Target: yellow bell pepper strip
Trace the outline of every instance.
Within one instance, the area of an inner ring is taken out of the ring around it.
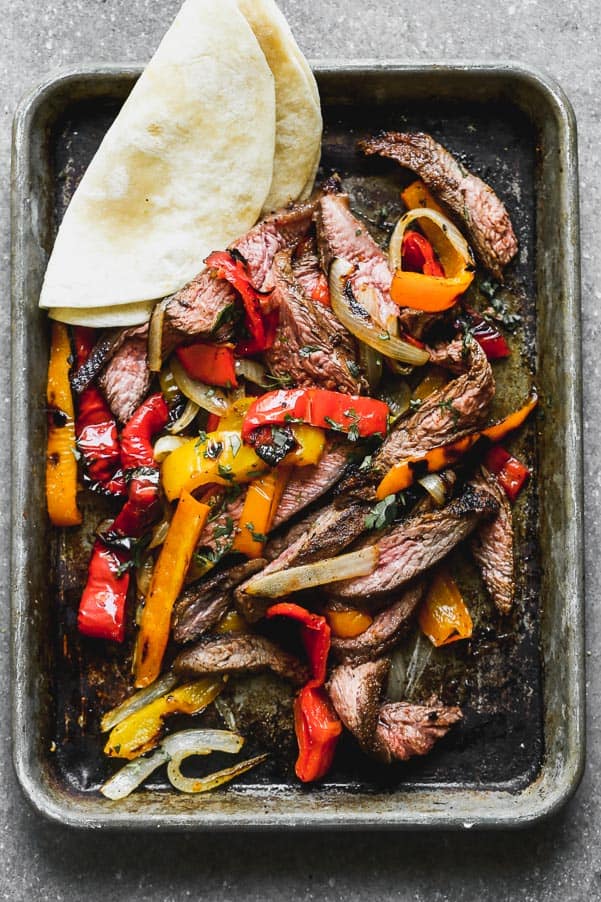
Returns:
[[[298,446],[283,459],[282,463],[297,466],[308,466],[317,464],[320,460],[324,451],[326,442],[324,430],[316,427],[302,424],[294,424],[291,428],[292,434]]]
[[[135,686],[140,689],[150,684],[158,677],[169,635],[172,608],[180,592],[197,543],[210,511],[209,505],[198,501],[190,494],[184,491],[179,501],[152,575],[150,589],[143,608],[134,657]]]
[[[104,753],[111,757],[134,759],[154,748],[159,742],[162,736],[165,717],[171,714],[183,714],[194,715],[203,711],[219,694],[224,684],[223,678],[204,678],[179,686],[132,713],[113,728],[104,749]]]
[[[67,328],[63,323],[53,322],[52,328],[47,385],[48,428],[46,466],[46,495],[49,518],[54,526],[72,526],[81,524],[82,518],[77,506],[77,469],[74,409],[69,377],[71,349]]]
[[[362,611],[355,609],[350,609],[345,611],[339,611],[331,610],[326,612],[326,617],[330,627],[332,635],[338,638],[354,638],[363,633],[371,626],[373,619],[370,615]]]
[[[270,472],[257,478],[248,489],[238,525],[238,530],[233,541],[232,550],[246,555],[250,558],[257,558],[261,556],[269,532],[272,526],[281,498],[290,475],[290,467],[279,466]]]
[[[538,398],[535,392],[528,402],[521,408],[497,423],[480,431],[472,433],[452,443],[432,449],[420,457],[404,459],[393,466],[379,483],[376,493],[377,498],[381,500],[400,491],[407,489],[413,482],[429,473],[437,472],[456,463],[478,442],[482,440],[487,444],[500,442],[512,431],[521,426],[538,402]]]
[[[434,646],[438,647],[472,637],[473,625],[471,617],[456,583],[448,572],[442,568],[435,576],[418,614],[418,620],[421,630],[430,640]]]
[[[252,448],[243,443],[239,432],[220,430],[199,438],[191,438],[167,456],[162,465],[162,486],[169,501],[176,500],[187,483],[195,477],[210,476],[218,476],[232,483],[247,483],[261,475],[269,469],[267,464],[258,456]]]

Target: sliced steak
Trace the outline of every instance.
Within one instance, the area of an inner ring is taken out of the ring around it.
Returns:
[[[212,519],[207,522],[201,533],[197,547],[210,549],[212,551],[222,551],[231,544],[234,538],[234,530],[240,518],[244,504],[246,492],[242,492],[238,497],[224,504],[223,509]]]
[[[348,494],[368,497],[373,494],[372,487],[377,484],[394,464],[406,458],[420,456],[433,448],[452,442],[473,431],[483,424],[495,390],[494,378],[491,367],[484,352],[476,342],[471,343],[467,360],[468,370],[442,388],[432,393],[411,416],[401,419],[374,456],[370,469],[352,471],[340,484],[339,492],[344,498]]]
[[[295,468],[284,490],[274,521],[272,529],[276,529],[323,495],[339,481],[347,465],[352,446],[348,442],[332,439],[327,444],[320,460],[316,465]]]
[[[496,279],[502,279],[502,270],[513,258],[517,252],[518,245],[507,210],[495,193],[484,181],[469,172],[441,145],[428,134],[389,132],[358,143],[366,155],[376,154],[392,159],[416,173],[465,228],[480,260]]]
[[[311,227],[316,204],[315,200],[294,205],[272,214],[263,219],[248,232],[230,246],[230,250],[234,250],[245,260],[250,278],[255,288],[262,291],[269,291],[275,286],[271,270],[275,255],[284,249],[295,247],[303,237],[307,235]]]
[[[445,736],[451,726],[462,719],[461,710],[457,707],[446,707],[434,701],[426,705],[420,705],[403,702],[383,704],[380,708],[374,741],[377,757],[388,764],[395,759],[405,761],[413,756],[427,754],[438,740]]]
[[[333,584],[329,591],[331,597],[349,601],[377,600],[395,591],[431,567],[447,555],[458,543],[467,538],[481,520],[496,515],[500,506],[488,491],[480,491],[468,485],[462,495],[441,509],[418,514],[399,524],[388,528],[376,538],[368,535],[357,547],[377,545],[379,552],[379,561],[376,570],[370,575]]]
[[[497,609],[503,614],[508,614],[512,606],[515,592],[514,573],[513,527],[511,506],[506,494],[493,475],[487,474],[479,474],[470,482],[477,490],[489,492],[499,506],[498,512],[495,517],[480,524],[472,537],[471,544],[472,553],[480,569],[484,583]]]
[[[186,677],[201,676],[208,674],[256,672],[268,669],[299,686],[309,679],[309,669],[292,655],[287,653],[265,637],[257,635],[225,635],[206,639],[178,655],[173,666],[176,673]]]
[[[279,310],[279,322],[274,343],[264,356],[273,375],[290,377],[295,386],[310,388],[316,387],[351,394],[358,394],[364,386],[356,361],[356,349],[354,340],[328,307],[306,296],[294,275],[289,250],[276,254],[272,270],[274,281],[274,301]]]
[[[425,325],[431,321],[431,317],[414,310],[401,309],[391,300],[390,293],[392,275],[386,257],[369,233],[366,226],[351,213],[347,194],[330,194],[322,197],[317,205],[316,217],[319,257],[322,270],[327,273],[333,258],[342,258],[355,266],[356,270],[350,278],[352,289],[359,302],[366,287],[375,290],[377,297],[377,319],[383,329],[391,329],[398,319],[404,329],[418,337],[423,333]]]
[[[186,643],[197,639],[217,624],[232,602],[234,589],[242,582],[263,568],[265,561],[261,559],[248,561],[201,580],[197,583],[188,587],[178,599],[174,608],[172,619],[172,636],[177,643]]]
[[[153,312],[153,317],[163,316],[162,355],[164,360],[177,345],[193,338],[212,338],[219,330],[219,339],[224,340],[230,337],[231,331],[227,314],[233,310],[237,297],[236,292],[227,281],[218,278],[206,268],[189,283],[177,292],[160,302]]]
[[[151,380],[151,375],[148,365],[146,337],[130,336],[125,338],[118,350],[114,353],[98,380],[100,388],[104,394],[112,412],[119,423],[126,424],[149,391]]]
[[[374,752],[374,741],[380,709],[380,701],[384,684],[388,674],[390,662],[386,659],[356,665],[343,664],[333,670],[326,687],[335,710],[343,724],[356,738],[361,748],[368,752]]]
[[[128,338],[146,338],[148,334],[148,322],[138,326],[127,328],[104,330],[97,341],[88,358],[71,377],[71,384],[74,391],[79,394],[88,386],[91,381],[97,377],[100,372],[117,352]]]
[[[323,302],[324,298],[329,296],[327,278],[320,266],[316,242],[312,236],[308,236],[295,249],[292,259],[292,264],[294,275],[306,296],[314,300]]]
[[[361,634],[352,638],[332,637],[331,648],[335,657],[343,662],[355,664],[377,659],[394,647],[407,628],[424,594],[425,585],[422,580],[406,589],[397,600],[376,615],[371,625]]]

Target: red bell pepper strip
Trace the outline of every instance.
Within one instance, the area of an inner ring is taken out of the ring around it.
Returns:
[[[98,539],[94,545],[89,565],[87,582],[80,601],[78,616],[78,628],[81,633],[91,637],[122,642],[125,634],[125,609],[129,578],[129,572],[120,570],[127,560],[127,554],[108,547]]]
[[[219,427],[220,419],[219,415],[210,412],[207,419],[206,430],[207,433],[217,431]]]
[[[511,455],[501,445],[495,445],[490,448],[485,456],[484,461],[486,468],[495,475],[512,503],[516,500],[530,474],[529,469],[520,461]]]
[[[282,602],[272,606],[266,611],[266,617],[271,618],[275,616],[286,616],[301,623],[301,636],[311,667],[313,678],[317,685],[321,685],[325,682],[327,659],[330,647],[330,628],[325,617],[312,613],[303,607],[293,603]]]
[[[79,395],[75,428],[78,448],[82,455],[86,474],[90,481],[106,492],[113,495],[124,495],[127,491],[125,480],[119,470],[121,461],[117,425],[103,396],[96,386],[90,385]],[[77,368],[79,369],[87,360],[95,344],[96,334],[94,329],[83,327],[74,327],[74,340]]]
[[[273,343],[277,321],[277,311],[275,311],[276,317],[270,314],[264,318],[261,307],[260,299],[261,295],[253,285],[243,262],[228,252],[213,252],[205,261],[206,266],[214,271],[217,277],[228,281],[241,296],[245,311],[246,325],[249,335],[249,340],[238,345],[237,351],[240,356],[261,352],[268,349]]]
[[[484,351],[490,361],[510,357],[511,351],[506,340],[493,323],[487,320],[475,311],[465,307],[466,318],[460,318],[455,324],[457,328],[467,329]]]
[[[333,708],[323,688],[315,685],[315,681],[310,681],[299,693],[294,702],[294,720],[299,752],[295,767],[296,776],[303,782],[311,782],[322,778],[330,769],[334,756],[338,739],[342,731],[342,725]]]
[[[383,402],[375,399],[319,389],[296,389],[286,390],[280,389],[260,395],[248,409],[242,428],[242,437],[247,442],[253,430],[266,425],[282,425],[294,422],[303,422],[314,426],[348,433],[356,438],[378,434],[385,435],[387,430],[388,406]]]
[[[294,720],[299,752],[294,771],[302,782],[309,782],[320,779],[327,773],[332,763],[338,739],[342,731],[342,726],[323,688],[330,645],[330,628],[325,618],[293,603],[282,602],[272,606],[266,611],[266,617],[285,616],[300,622],[302,639],[310,664],[313,677],[300,691],[294,702]]]
[[[402,248],[403,270],[417,272],[433,276],[445,277],[445,273],[443,268],[436,258],[431,244],[426,238],[416,231],[412,230],[406,232],[403,237]]]
[[[198,342],[193,344],[176,348],[175,353],[190,377],[207,384],[230,388],[238,385],[236,376],[234,352],[231,347]]]

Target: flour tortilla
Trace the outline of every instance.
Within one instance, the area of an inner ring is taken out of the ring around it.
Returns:
[[[86,326],[92,328],[102,328],[127,327],[142,324],[150,319],[156,301],[90,308],[74,308],[56,307],[49,310],[50,317],[66,324]]]
[[[278,209],[310,193],[314,182],[321,151],[322,121],[318,89],[313,75],[293,36],[287,21],[273,0],[238,0],[238,6],[250,24],[264,53],[275,79],[276,105],[276,139],[273,178],[268,196],[263,208],[263,214]]]
[[[203,258],[213,250],[223,248],[254,225],[267,198],[272,180],[275,142],[275,90],[273,76],[251,28],[233,0],[186,0],[155,54],[135,86],[87,170],[65,214],[47,270],[40,301],[42,307],[81,309],[137,304],[136,316],[142,316],[139,303],[163,297],[180,289],[202,269]]]

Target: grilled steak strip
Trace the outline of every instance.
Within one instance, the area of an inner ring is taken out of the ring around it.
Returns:
[[[220,336],[224,340],[230,337],[231,328],[229,323],[224,323],[228,312],[235,305],[237,297],[236,292],[228,282],[217,278],[209,271],[205,269],[189,283],[177,292],[163,300],[153,311],[153,318],[163,314],[162,351],[163,360],[167,357],[177,345],[187,340],[214,337],[219,327],[223,324]]]
[[[374,753],[374,741],[380,710],[380,700],[384,683],[388,674],[390,663],[387,658],[358,665],[343,664],[333,670],[326,687],[333,705],[344,726],[356,737],[361,748],[368,753]]]
[[[329,593],[331,597],[349,601],[376,600],[395,591],[431,567],[443,558],[460,542],[469,536],[480,521],[497,513],[499,508],[498,503],[488,491],[480,491],[468,485],[462,495],[441,509],[416,515],[398,525],[390,527],[376,538],[368,536],[358,544],[360,548],[376,544],[379,551],[379,561],[376,570],[370,575],[337,583],[330,588]]]
[[[217,624],[232,602],[233,590],[242,582],[263,568],[265,562],[261,558],[235,566],[188,587],[178,599],[174,608],[172,620],[172,636],[177,643],[186,643],[197,639]]]
[[[365,385],[358,374],[355,343],[353,339],[328,307],[307,297],[294,276],[289,251],[282,251],[276,255],[272,269],[274,284],[274,301],[279,310],[279,322],[274,343],[271,349],[266,352],[265,359],[272,373],[278,376],[289,376],[295,386],[310,388],[315,387],[357,395]]]
[[[295,248],[292,258],[292,266],[295,277],[307,297],[314,299],[316,294],[320,295],[325,283],[327,285],[327,278],[320,266],[316,242],[312,236],[308,236]]]
[[[331,648],[334,656],[342,662],[356,664],[377,659],[394,647],[401,636],[406,630],[424,594],[425,585],[422,580],[404,590],[397,600],[376,615],[371,625],[361,634],[353,638],[331,637]]]
[[[148,322],[138,326],[125,328],[104,330],[97,341],[88,358],[71,377],[71,387],[79,395],[100,372],[113,356],[122,346],[128,338],[137,337],[147,338],[148,332]]]
[[[148,363],[146,337],[128,336],[113,355],[98,380],[99,386],[105,396],[111,411],[119,423],[126,424],[149,391],[151,379]]]
[[[359,301],[362,288],[369,286],[376,291],[378,297],[379,323],[384,328],[388,328],[390,321],[399,321],[404,329],[418,337],[422,334],[426,325],[431,322],[432,317],[417,311],[398,307],[389,296],[392,276],[386,257],[369,233],[366,226],[351,213],[347,194],[329,194],[320,198],[316,212],[316,218],[319,259],[322,270],[327,274],[333,258],[340,257],[357,267],[350,279],[353,290]]]
[[[276,529],[323,495],[338,482],[348,462],[351,447],[350,443],[334,439],[328,441],[320,460],[316,465],[295,468],[284,490],[274,521],[272,529]]]
[[[483,580],[497,609],[503,614],[508,614],[512,607],[515,589],[514,580],[513,524],[511,507],[506,494],[494,477],[489,474],[480,474],[470,481],[477,490],[488,492],[500,506],[495,517],[480,524],[471,539],[471,548],[474,558],[480,569]]]
[[[507,210],[495,193],[484,181],[469,172],[441,145],[428,134],[414,133],[386,132],[375,138],[359,142],[359,146],[366,155],[376,154],[392,159],[416,173],[465,228],[480,260],[496,279],[502,280],[503,269],[517,253],[518,245]]]
[[[275,286],[271,270],[274,259],[278,252],[295,247],[303,237],[307,235],[311,227],[317,201],[308,201],[281,210],[266,217],[230,246],[230,250],[236,251],[246,261],[248,273],[255,288],[262,291],[269,291]]]
[[[470,344],[467,371],[425,399],[416,412],[400,421],[373,457],[371,469],[351,472],[339,485],[338,492],[346,499],[347,495],[369,497],[373,495],[372,487],[379,482],[392,466],[405,458],[418,457],[433,448],[447,444],[473,431],[483,424],[495,390],[493,373],[485,353],[475,341]]]
[[[304,684],[309,678],[309,669],[292,655],[284,651],[268,639],[258,635],[230,635],[206,639],[178,655],[173,666],[176,673],[186,677],[201,676],[208,674],[254,672],[270,669],[276,674],[298,685]]]
[[[426,755],[438,740],[445,736],[451,726],[463,718],[459,707],[446,707],[434,701],[424,705],[420,705],[403,702],[385,704],[381,706],[374,738],[374,747],[377,758],[388,764],[394,759],[405,761],[414,755]]]

